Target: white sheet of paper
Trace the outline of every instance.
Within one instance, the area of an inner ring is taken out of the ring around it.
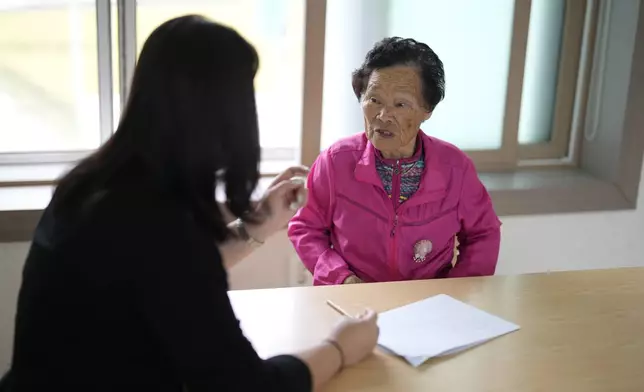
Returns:
[[[387,351],[402,357],[413,366],[419,366],[428,359],[433,357],[453,354],[505,334],[518,330],[519,326],[459,301],[447,295],[441,294],[379,314],[378,323],[380,330],[379,345]]]

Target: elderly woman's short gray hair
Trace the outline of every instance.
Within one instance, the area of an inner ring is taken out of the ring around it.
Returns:
[[[444,98],[445,90],[445,78],[443,64],[437,55],[428,45],[409,38],[405,39],[398,37],[390,37],[377,42],[367,54],[364,63],[352,75],[352,87],[357,98],[361,99],[373,70],[399,65],[405,65],[417,67],[422,81],[422,87],[423,97],[428,110],[433,111],[436,105]]]

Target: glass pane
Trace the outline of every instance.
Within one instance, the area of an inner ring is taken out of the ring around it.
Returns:
[[[111,56],[112,64],[112,87],[113,109],[113,126],[115,130],[119,123],[121,111],[120,79],[120,53],[119,55],[120,46],[118,25],[119,21],[118,8],[115,0],[110,0],[111,8],[110,6],[111,14],[111,46],[112,52]]]
[[[263,149],[289,149],[294,160],[299,151],[300,141],[304,44],[305,0],[185,0],[181,2],[166,0],[139,0],[137,12],[137,43],[139,52],[150,33],[161,23],[174,17],[189,14],[201,14],[215,21],[229,26],[235,29],[255,46],[260,58],[260,67],[255,83],[260,132],[260,142]]]
[[[519,144],[535,144],[549,141],[551,137],[560,55],[565,9],[565,0],[532,0],[526,58],[519,130]]]
[[[446,79],[446,93],[444,101],[437,106],[432,116],[423,126],[425,132],[452,143],[463,149],[500,149],[502,138],[514,7],[514,0],[495,0],[492,7],[489,1],[473,0],[396,0],[390,2],[388,35],[413,38],[429,45],[438,55],[444,63]]]
[[[70,151],[96,148],[100,141],[98,100],[97,35],[95,1],[87,0],[50,1],[46,0],[14,0],[0,5],[0,152]]]
[[[353,91],[351,83],[352,72],[361,65],[367,52],[371,49],[374,43],[387,35],[387,17],[390,0],[327,0],[326,9],[325,43],[323,89],[323,102],[321,148],[325,149],[343,137],[363,131],[364,123],[360,104]]]

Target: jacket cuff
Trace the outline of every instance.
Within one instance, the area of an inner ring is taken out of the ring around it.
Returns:
[[[321,277],[317,274],[314,274],[314,279],[313,283],[315,286],[330,285],[342,285],[349,276],[354,275],[353,272],[347,268],[332,274],[331,275],[333,276]]]

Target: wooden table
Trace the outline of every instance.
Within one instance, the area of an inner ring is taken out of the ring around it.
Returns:
[[[297,288],[231,292],[230,296],[245,333],[262,356],[296,351],[317,343],[326,335],[339,316],[324,304],[328,298],[351,311],[367,306],[382,311],[441,293],[447,294],[520,325],[521,330],[450,357],[431,360],[416,370],[399,359],[379,352],[361,364],[346,370],[329,384],[327,391],[416,391],[445,392],[490,391],[599,392],[644,391],[644,268],[526,275],[507,277],[475,278],[311,288]]]

